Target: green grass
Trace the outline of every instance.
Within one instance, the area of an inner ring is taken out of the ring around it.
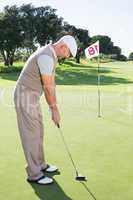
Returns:
[[[133,62],[126,63],[122,62],[104,63],[101,64],[101,104],[102,118],[97,117],[97,65],[83,60],[80,65],[76,64],[72,61],[67,61],[62,66],[58,66],[56,76],[57,84],[57,92],[58,102],[61,114],[61,125],[67,142],[68,142],[71,152],[80,172],[86,175],[88,179],[86,185],[96,198],[98,200],[132,200],[133,194],[132,186],[133,180],[132,172],[133,160],[132,155],[133,127],[132,123],[133,117]],[[51,121],[47,106],[42,97],[41,101],[45,121],[45,138],[46,156],[48,161],[57,165],[60,169],[60,175],[54,175],[55,184],[48,186],[41,186],[31,185],[26,182],[26,174],[24,169],[25,165],[25,161],[17,129],[15,114],[11,99],[11,87],[14,87],[19,73],[0,73],[0,101],[1,125],[0,134],[1,138],[0,143],[0,198],[6,200],[22,200],[26,199],[43,200],[93,200],[92,196],[87,192],[82,184],[74,180],[75,174],[68,157],[64,149],[58,130]],[[2,92],[4,89],[5,100],[2,102]]]

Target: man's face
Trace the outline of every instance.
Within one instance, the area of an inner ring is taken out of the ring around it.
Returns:
[[[60,48],[60,58],[69,58],[71,54],[69,49],[64,43]]]

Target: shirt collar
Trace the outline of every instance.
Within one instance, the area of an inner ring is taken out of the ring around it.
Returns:
[[[57,59],[58,59],[55,51],[51,43],[49,46],[56,60]]]

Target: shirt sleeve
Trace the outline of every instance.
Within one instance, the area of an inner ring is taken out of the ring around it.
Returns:
[[[43,76],[43,74],[46,75],[52,75],[52,74],[54,67],[54,63],[53,58],[47,55],[40,55],[37,60],[38,66],[40,70],[40,72]]]

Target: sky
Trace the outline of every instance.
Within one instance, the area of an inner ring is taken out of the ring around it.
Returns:
[[[131,0],[95,0],[65,0],[67,1],[59,0],[0,0],[0,11],[2,11],[5,5],[13,5],[15,4],[19,6],[23,4],[31,3],[35,6],[44,6],[49,5],[53,8],[57,9],[57,13],[59,17],[60,16],[64,18],[64,21],[66,21],[70,24],[76,26],[77,28],[81,28],[89,30],[89,33],[91,37],[94,35],[105,35],[109,36],[114,44],[114,45],[118,46],[122,49],[122,53],[128,57],[129,53],[133,52],[133,24],[132,26],[133,18],[133,1]]]

